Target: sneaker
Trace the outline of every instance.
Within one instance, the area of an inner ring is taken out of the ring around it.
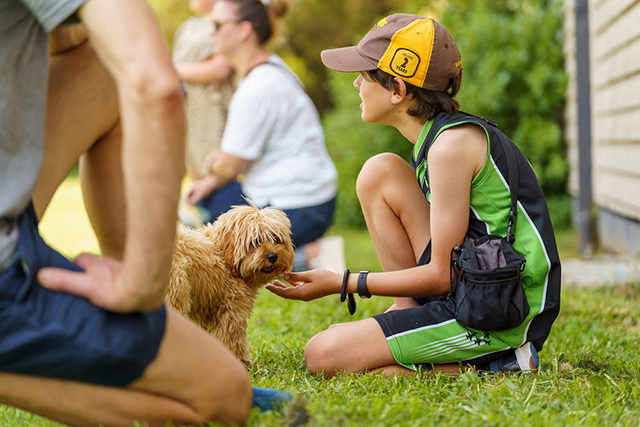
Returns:
[[[522,372],[529,373],[537,371],[539,367],[539,358],[536,350],[534,346],[531,342],[527,342],[512,353],[504,356],[494,361],[490,362],[488,366],[490,371],[497,372]]]
[[[263,412],[268,411],[282,407],[287,403],[293,400],[293,396],[288,391],[256,387],[252,387],[253,391],[253,400],[252,407],[258,407]]]

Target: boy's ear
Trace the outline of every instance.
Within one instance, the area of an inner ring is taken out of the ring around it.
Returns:
[[[407,93],[407,88],[405,82],[401,79],[395,76],[394,81],[394,89],[391,100],[393,104],[398,104],[402,102],[406,99]]]

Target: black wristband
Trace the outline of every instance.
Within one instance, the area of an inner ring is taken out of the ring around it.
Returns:
[[[345,269],[343,276],[341,291],[340,296],[340,302],[344,302],[346,300],[347,296],[347,284],[350,273],[350,269]]]
[[[353,315],[356,311],[356,303],[354,298],[353,293],[349,293],[348,296],[347,306],[349,311],[350,315]]]
[[[370,271],[366,270],[364,271],[360,271],[358,276],[357,285],[357,291],[360,298],[370,298],[371,296],[367,288],[367,284],[366,284],[368,272]]]
[[[348,280],[350,273],[350,269],[345,269],[343,276],[343,278],[340,296],[340,301],[343,302],[348,298],[347,305],[349,313],[352,315],[356,312],[356,303],[352,292],[347,295],[347,286]]]

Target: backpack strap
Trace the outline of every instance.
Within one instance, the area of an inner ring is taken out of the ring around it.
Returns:
[[[463,112],[459,112],[454,116],[446,116],[451,119],[444,120],[444,116],[439,115],[436,119],[421,148],[418,158],[414,158],[413,153],[411,159],[414,170],[423,161],[425,161],[429,149],[441,131],[445,130],[452,125],[454,126],[467,123],[475,123],[485,128],[488,124],[496,130],[490,133],[496,137],[491,140],[497,139],[502,147],[507,164],[508,184],[510,190],[511,204],[508,219],[508,223],[506,239],[509,243],[513,243],[515,239],[514,233],[517,216],[517,198],[519,189],[518,178],[518,168],[514,150],[513,151],[512,143],[503,133],[499,131],[496,122],[488,118],[474,116]],[[425,169],[426,183],[418,182],[426,196],[429,190],[428,164]],[[441,117],[444,122],[440,121]]]
[[[510,210],[508,218],[508,222],[507,233],[505,237],[507,241],[511,244],[515,241],[515,237],[513,234],[517,218],[517,197],[519,188],[518,179],[518,167],[514,151],[509,140],[507,140],[501,132],[494,132],[502,147],[506,157],[508,176],[508,182],[510,190],[511,202]],[[483,117],[482,119],[492,126],[497,127],[496,123],[489,119]]]

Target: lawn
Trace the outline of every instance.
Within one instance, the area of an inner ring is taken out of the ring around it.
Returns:
[[[456,377],[440,375],[409,379],[399,378],[386,379],[376,375],[357,375],[340,377],[327,381],[309,374],[304,364],[303,351],[305,343],[316,333],[334,323],[365,318],[383,310],[390,304],[390,299],[377,297],[367,300],[358,300],[358,312],[351,317],[336,295],[308,303],[282,300],[265,290],[260,294],[250,324],[249,338],[252,345],[255,364],[250,373],[255,385],[288,389],[296,395],[296,401],[282,412],[252,414],[248,426],[289,426],[306,417],[308,426],[416,426],[431,425],[454,426],[600,426],[605,425],[640,426],[640,362],[640,283],[619,287],[564,291],[561,313],[540,356],[546,372],[536,374],[484,375],[469,373]],[[56,196],[41,225],[45,238],[69,257],[84,250],[98,251],[84,212],[75,179],[69,178]],[[355,271],[367,268],[375,271],[380,269],[366,231],[332,230],[345,236],[347,266]],[[12,408],[0,407],[0,425],[55,426],[52,422]],[[575,235],[561,232],[559,239],[562,257],[576,256]]]

